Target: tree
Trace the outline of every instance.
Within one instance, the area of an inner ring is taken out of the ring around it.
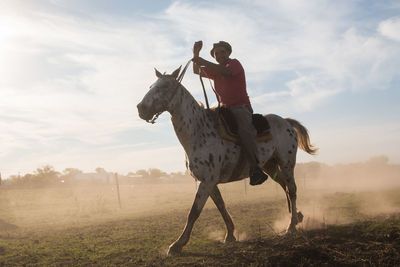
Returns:
[[[156,168],[151,168],[148,170],[149,176],[149,177],[155,179],[155,178],[159,178],[163,176],[165,176],[168,174]]]
[[[95,169],[96,173],[100,174],[101,173],[107,173],[105,169],[100,167],[98,167]]]
[[[65,168],[63,172],[64,174],[65,175],[72,176],[76,176],[75,175],[83,173],[81,170],[74,168],[67,168],[66,169]]]
[[[75,168],[67,168],[63,171],[63,175],[59,178],[62,180],[66,183],[72,183],[74,182],[77,175],[84,173],[80,170]]]
[[[377,156],[370,159],[366,162],[368,165],[377,166],[384,166],[388,165],[389,160],[387,156],[383,155],[381,156]]]
[[[149,177],[149,173],[145,170],[143,169],[141,169],[137,171],[136,174],[136,175],[141,176],[144,178],[145,178]]]
[[[60,173],[55,171],[53,167],[49,165],[46,165],[42,168],[37,168],[34,174],[33,180],[34,178],[34,183],[40,185],[46,185],[54,183],[59,181],[59,177]]]

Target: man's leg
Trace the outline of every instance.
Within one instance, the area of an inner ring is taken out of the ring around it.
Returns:
[[[247,155],[250,165],[250,185],[257,185],[262,183],[269,177],[261,171],[258,165],[257,152],[256,136],[257,132],[252,123],[252,114],[248,106],[244,105],[241,106],[230,108],[236,119],[238,126],[238,133],[241,140],[242,147],[245,151]]]

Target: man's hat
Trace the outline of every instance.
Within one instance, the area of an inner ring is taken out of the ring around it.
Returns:
[[[222,47],[226,48],[230,55],[232,52],[232,48],[230,44],[224,41],[219,41],[218,43],[214,43],[213,46],[213,47],[210,52],[211,56],[214,57],[214,51],[216,47]]]

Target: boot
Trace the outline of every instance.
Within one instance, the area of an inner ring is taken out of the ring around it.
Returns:
[[[267,175],[258,167],[254,169],[250,175],[250,185],[257,185],[261,184],[267,180],[268,179],[268,175]]]

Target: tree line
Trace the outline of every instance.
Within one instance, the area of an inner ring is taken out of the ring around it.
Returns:
[[[5,179],[1,180],[1,174],[0,177],[0,185],[8,187],[26,187],[31,188],[64,185],[70,185],[80,183],[113,183],[116,174],[123,182],[129,180],[137,180],[144,179],[148,181],[153,181],[162,178],[168,179],[171,178],[181,177],[186,176],[182,173],[178,172],[167,173],[156,168],[145,169],[141,169],[135,172],[130,172],[126,175],[123,175],[111,172],[107,172],[104,168],[99,167],[95,169],[95,173],[84,173],[83,171],[76,168],[67,168],[60,172],[56,171],[52,165],[47,165],[37,169],[31,173],[28,173],[24,175],[12,175]]]
[[[87,173],[75,168],[67,168],[61,172],[56,171],[52,166],[47,165],[41,168],[37,168],[33,173],[28,173],[24,175],[12,175],[7,179],[1,180],[0,174],[0,186],[5,187],[24,187],[31,188],[62,185],[70,185],[82,183],[114,183],[116,173],[108,172],[103,168],[100,167],[96,168],[94,173]],[[389,164],[389,159],[385,156],[378,156],[363,162],[343,164],[330,165],[318,162],[298,163],[295,169],[295,179],[315,179],[335,177],[339,177],[361,175],[378,177],[385,172],[385,176],[391,175],[400,178],[400,165]],[[117,174],[121,184],[127,184],[137,182],[163,182],[176,181],[180,179],[188,180],[189,175],[179,172],[168,173],[156,168],[151,168],[146,170],[142,169],[129,173],[125,175]]]

